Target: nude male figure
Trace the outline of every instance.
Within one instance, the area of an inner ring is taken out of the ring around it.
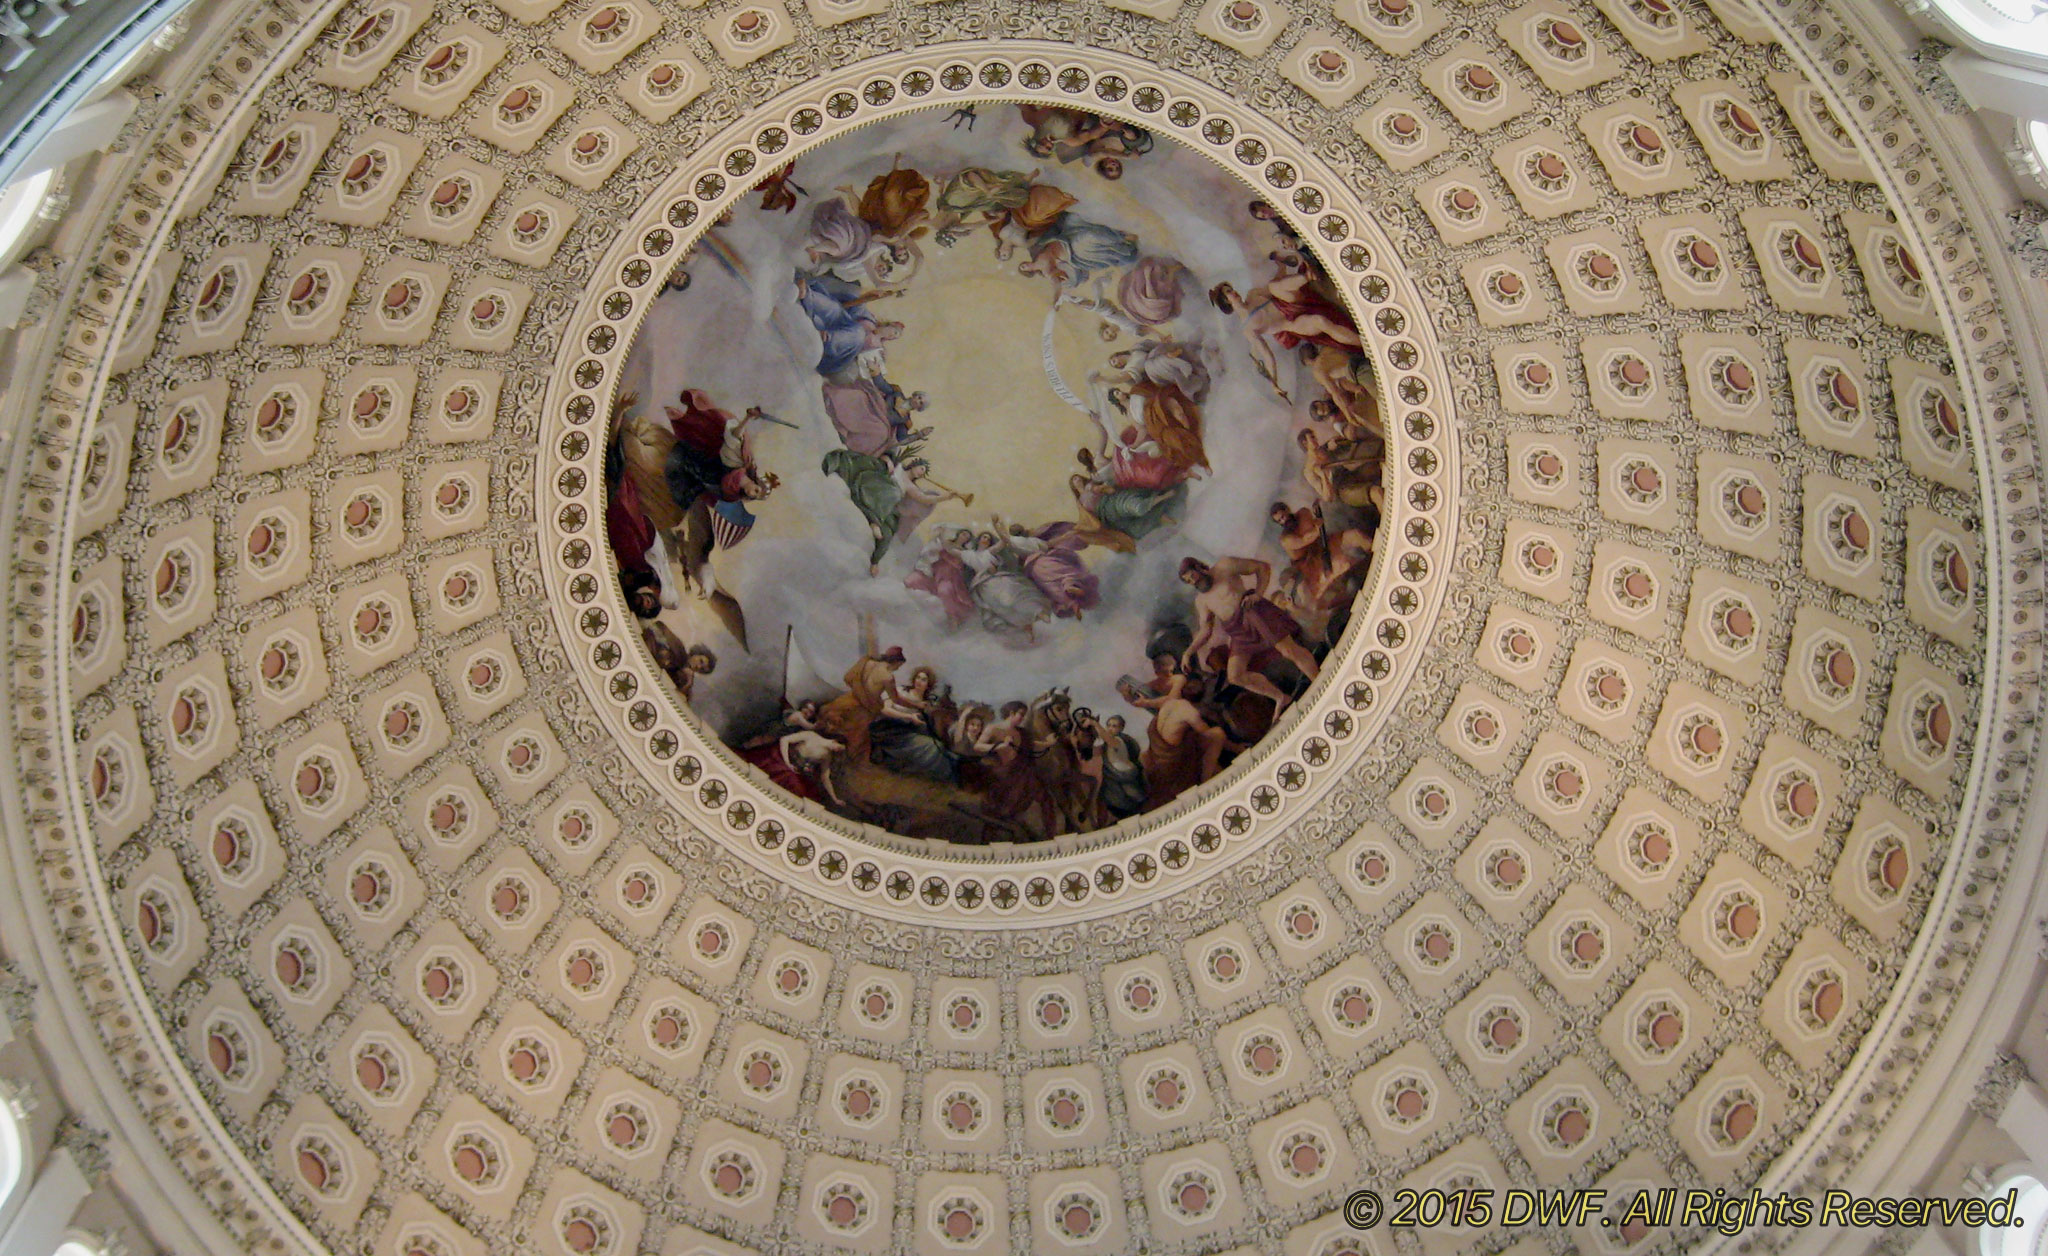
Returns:
[[[1319,675],[1319,665],[1299,639],[1300,624],[1285,610],[1267,596],[1273,571],[1268,563],[1253,558],[1225,557],[1209,565],[1189,556],[1180,565],[1180,579],[1195,589],[1196,634],[1182,658],[1183,666],[1193,670],[1212,646],[1219,645],[1226,649],[1226,681],[1272,700],[1275,718],[1293,701],[1286,692],[1251,666],[1263,649],[1272,649],[1295,666],[1311,683]]]
[[[1190,681],[1170,651],[1154,656],[1154,675],[1149,685],[1142,687],[1126,676],[1116,684],[1120,696],[1131,705],[1153,713],[1147,745],[1140,758],[1147,789],[1147,808],[1161,806],[1216,775],[1228,740],[1226,730],[1209,723],[1185,695]]]

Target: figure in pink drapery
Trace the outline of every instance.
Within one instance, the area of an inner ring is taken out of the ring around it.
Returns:
[[[1145,327],[1153,327],[1173,321],[1181,313],[1183,279],[1188,272],[1180,262],[1170,258],[1147,256],[1141,258],[1119,281],[1117,303],[1132,320]]]
[[[973,575],[959,556],[959,550],[973,543],[972,530],[962,529],[942,536],[929,543],[919,558],[916,568],[904,581],[906,588],[936,596],[945,614],[949,628],[958,629],[973,616],[975,608],[970,588]]]
[[[1080,620],[1083,611],[1093,609],[1100,601],[1099,578],[1085,566],[1080,553],[1089,543],[1077,534],[1074,523],[1061,521],[1046,525],[1035,532],[1026,531],[1021,525],[1013,525],[1006,543],[1020,554],[1022,570],[1051,602],[1055,616]]]

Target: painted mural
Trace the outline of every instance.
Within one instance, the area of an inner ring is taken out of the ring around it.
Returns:
[[[652,655],[704,726],[794,796],[900,834],[969,843],[1024,842],[1109,826],[1187,796],[1258,742],[1316,678],[1369,568],[1382,502],[1383,425],[1358,330],[1316,260],[1268,205],[1203,157],[1125,121],[1025,103],[911,114],[831,143],[772,173],[677,266],[638,335],[613,419],[608,530],[626,598]]]

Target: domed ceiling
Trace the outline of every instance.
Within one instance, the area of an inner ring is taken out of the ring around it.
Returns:
[[[1306,242],[1228,171],[1146,128],[1058,105],[967,105],[868,126],[782,167],[669,274],[625,364],[608,473],[607,538],[646,645],[703,724],[793,794],[899,833],[970,843],[1033,841],[1102,827],[1175,802],[1255,746],[1320,670],[1366,574],[1383,505],[1381,412],[1355,319]]]
[[[101,213],[30,430],[36,461],[17,531],[16,693],[29,843],[78,997],[164,1154],[246,1251],[382,1253],[1115,1250],[1391,1253],[1412,1241],[1344,1221],[1355,1188],[1794,1187],[1850,1172],[1912,1078],[1971,964],[2032,740],[2032,605],[2012,598],[2040,544],[2017,348],[1934,142],[1830,7],[1757,13],[1726,0],[911,2],[273,3],[227,12]],[[1616,1223],[1417,1231],[1425,1251],[1694,1249],[1712,1234]]]

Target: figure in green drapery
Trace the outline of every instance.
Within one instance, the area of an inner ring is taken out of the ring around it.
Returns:
[[[957,493],[937,488],[928,482],[929,463],[912,457],[897,465],[884,458],[840,448],[826,452],[820,470],[843,479],[853,504],[867,521],[873,542],[870,555],[870,576],[878,575],[880,562],[896,538],[909,535],[940,504],[949,499],[967,500]]]

